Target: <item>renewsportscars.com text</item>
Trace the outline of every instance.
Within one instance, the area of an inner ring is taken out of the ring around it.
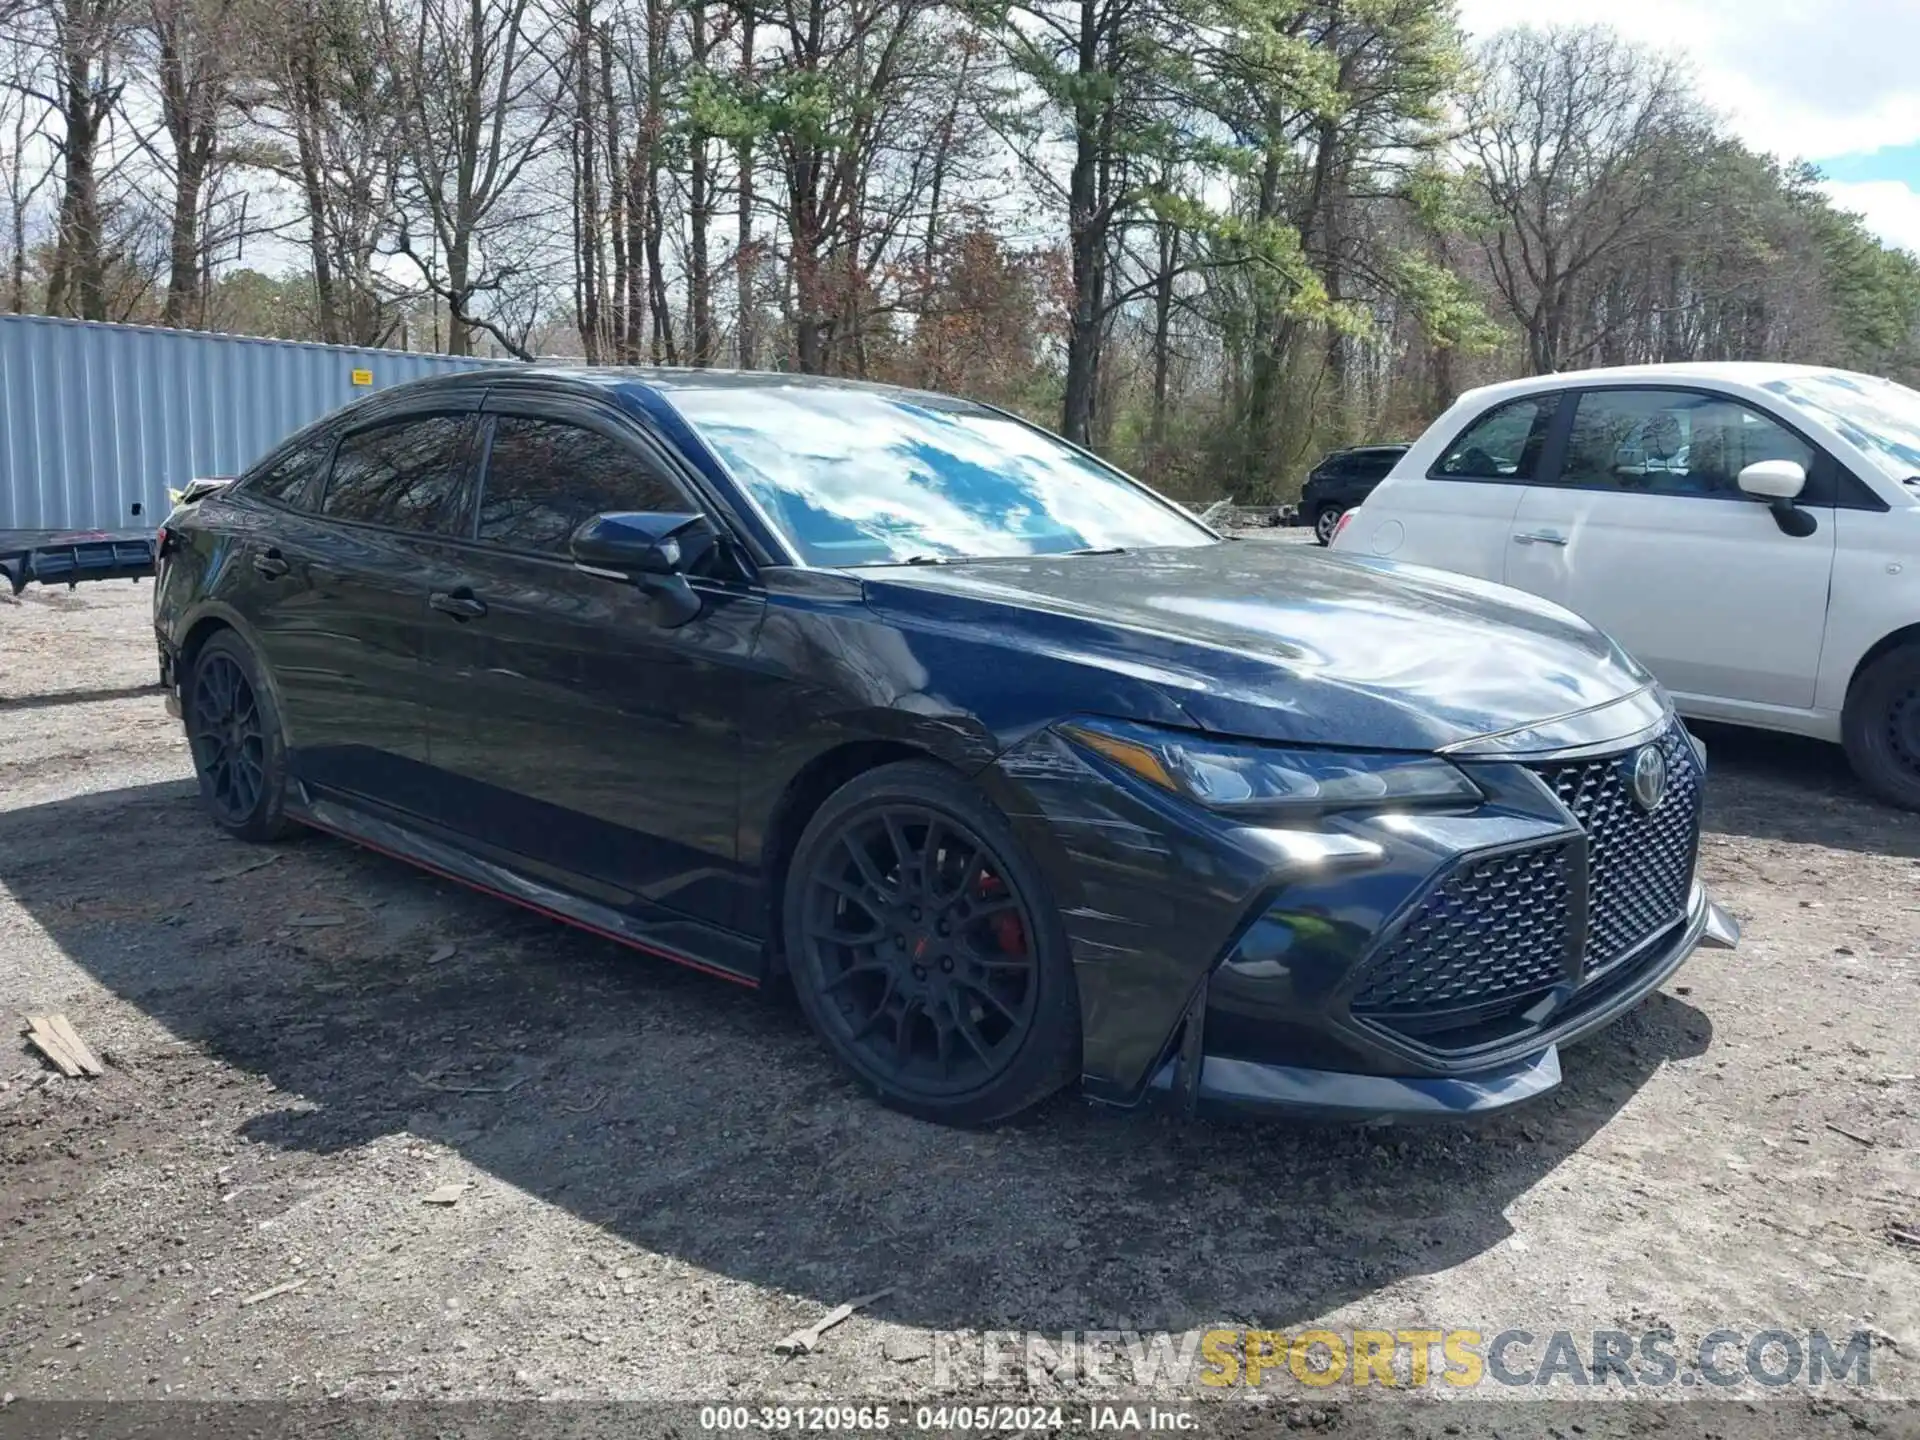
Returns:
[[[1052,1333],[989,1332],[975,1336],[938,1335],[933,1348],[937,1384],[1033,1385],[1068,1369],[1086,1382],[1124,1386],[1221,1389],[1270,1386],[1480,1389],[1667,1389],[1698,1392],[1744,1386],[1769,1388],[1845,1386],[1866,1391],[1871,1385],[1871,1335],[1859,1330],[1835,1338],[1820,1330],[1722,1328],[1687,1339],[1668,1329],[1587,1331],[1408,1327],[1396,1329],[1219,1329],[1173,1334],[1119,1330]]]

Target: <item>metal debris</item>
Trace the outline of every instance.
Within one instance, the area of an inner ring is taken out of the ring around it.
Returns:
[[[249,1307],[277,1296],[299,1290],[305,1286],[308,1281],[303,1277],[282,1283],[244,1298],[239,1302],[242,1308]]]
[[[818,1345],[826,1332],[842,1323],[857,1311],[893,1293],[895,1288],[891,1286],[838,1306],[812,1325],[792,1332],[775,1343],[775,1352],[782,1355],[793,1356],[811,1353]]]
[[[229,870],[207,876],[204,883],[217,884],[243,876],[278,862],[283,856],[277,852]]]
[[[502,1085],[457,1085],[442,1083],[437,1077],[440,1072],[436,1071],[428,1077],[415,1072],[408,1072],[410,1078],[423,1087],[445,1093],[462,1094],[509,1094],[527,1082],[528,1076],[522,1075]]]

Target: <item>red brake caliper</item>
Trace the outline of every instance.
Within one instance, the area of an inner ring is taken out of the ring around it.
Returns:
[[[1017,911],[1009,909],[994,915],[991,921],[991,929],[1000,951],[1009,956],[1020,956],[1026,954],[1027,946],[1023,923]],[[1006,884],[996,875],[983,873],[979,881],[977,894],[980,900],[999,900],[1008,894]]]

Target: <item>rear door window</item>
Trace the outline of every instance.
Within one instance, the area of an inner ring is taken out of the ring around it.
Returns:
[[[293,446],[245,482],[244,493],[297,509],[310,509],[333,442],[332,432],[311,436]]]
[[[462,483],[469,416],[437,415],[404,419],[351,433],[339,441],[321,507],[322,513],[333,518],[416,532],[453,535],[466,532],[466,515]]]
[[[1469,424],[1442,455],[1431,473],[1437,478],[1464,480],[1525,481],[1533,479],[1552,419],[1558,410],[1558,392],[1510,401],[1494,407]]]

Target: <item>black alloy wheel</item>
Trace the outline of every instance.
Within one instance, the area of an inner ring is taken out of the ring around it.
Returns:
[[[1335,530],[1344,511],[1344,506],[1328,505],[1320,508],[1316,513],[1313,527],[1317,542],[1324,546],[1329,545]]]
[[[228,824],[243,824],[257,808],[264,789],[265,742],[259,706],[251,685],[232,657],[217,652],[195,667],[192,703],[194,723],[192,747],[196,766],[208,783],[208,800],[218,818]]]
[[[232,631],[223,631],[210,638],[193,658],[186,684],[183,708],[187,735],[204,803],[217,825],[242,839],[260,841],[278,838],[288,828],[281,811],[285,787],[284,749],[277,712],[249,651]]]
[[[835,1052],[888,1102],[928,1118],[979,1124],[1025,1108],[1071,1076],[1064,1055],[1078,1059],[1078,1027],[1058,922],[1041,912],[1038,879],[1006,833],[1004,820],[956,777],[929,763],[907,763],[872,773],[907,782],[875,789],[867,776],[832,798],[803,838],[787,882],[787,957],[802,1003]]]
[[[1843,742],[1855,773],[1878,797],[1903,808],[1920,810],[1920,643],[1896,647],[1875,660],[1860,673],[1850,689],[1843,717]]]

